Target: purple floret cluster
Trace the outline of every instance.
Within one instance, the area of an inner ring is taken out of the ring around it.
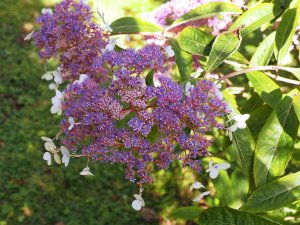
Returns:
[[[154,14],[154,18],[157,23],[163,26],[167,26],[172,24],[175,20],[194,9],[202,5],[212,2],[231,2],[235,4],[239,7],[244,7],[244,0],[231,0],[233,1],[227,0],[171,0],[162,5],[157,9],[155,10]],[[222,31],[226,30],[232,21],[231,15],[225,15],[221,17],[211,17],[206,19],[202,19],[198,21],[189,23],[176,28],[178,31],[182,30],[186,26],[194,26],[198,27],[202,26],[206,26],[211,28],[214,35],[216,35]]]
[[[104,31],[96,24],[92,22],[92,14],[90,8],[86,5],[73,0],[65,0],[56,6],[53,14],[47,12],[37,19],[42,28],[34,34],[35,43],[40,50],[40,58],[47,59],[58,56],[62,67],[62,74],[64,81],[69,83],[63,94],[61,105],[63,112],[63,117],[61,121],[61,128],[64,134],[63,143],[68,149],[81,156],[102,162],[123,164],[126,169],[126,178],[139,184],[152,182],[151,172],[154,168],[163,169],[168,168],[171,162],[178,160],[197,171],[201,171],[201,158],[208,154],[207,149],[212,144],[206,133],[213,128],[223,128],[218,118],[223,117],[228,110],[226,104],[219,95],[219,91],[214,82],[210,80],[199,80],[187,90],[183,85],[173,81],[168,73],[168,62],[165,50],[161,47],[153,44],[146,46],[140,50],[128,49],[115,51],[105,49],[109,42],[110,34]],[[156,85],[146,82],[145,75],[150,71],[157,75]],[[69,118],[73,118],[75,122],[74,128],[70,129]],[[84,79],[78,79],[82,74],[86,74]]]

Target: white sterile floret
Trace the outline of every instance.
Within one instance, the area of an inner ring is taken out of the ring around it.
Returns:
[[[145,206],[145,203],[142,197],[141,196],[141,195],[136,194],[132,195],[136,198],[135,199],[132,203],[133,210],[134,209],[138,211],[142,209],[141,208]]]
[[[81,74],[79,78],[79,79],[74,81],[74,84],[80,84],[84,82],[85,80],[89,78],[89,76],[85,74]]]
[[[187,82],[185,86],[185,92],[186,96],[190,96],[191,95],[191,91],[194,87],[194,85],[193,85],[189,82]]]
[[[65,167],[67,167],[69,163],[70,157],[69,151],[68,150],[65,146],[61,146],[61,147],[60,149],[63,156],[62,159],[62,163],[66,164],[65,165]]]
[[[206,192],[201,193],[194,199],[193,200],[193,201],[198,202],[205,196],[209,195],[211,192],[210,191],[206,191]]]
[[[80,173],[80,175],[87,176],[94,176],[90,171],[88,166],[84,168]]]
[[[62,164],[61,159],[58,153],[56,152],[52,155],[54,155],[54,159],[57,164],[61,164],[61,162]]]
[[[190,191],[192,191],[194,189],[198,189],[205,188],[205,187],[202,183],[198,182],[193,183],[190,187]]]
[[[46,163],[50,166],[52,162],[51,155],[49,152],[45,152],[43,156],[43,159],[48,162]]]
[[[211,160],[209,163],[209,168],[205,171],[210,173],[209,174],[210,178],[214,179],[217,178],[218,174],[219,174],[219,170],[225,170],[229,168],[230,168],[230,164],[228,163],[223,163],[213,164],[213,163]]]
[[[59,87],[54,83],[50,83],[49,85],[49,89],[51,90],[55,90]]]
[[[236,125],[238,129],[245,129],[247,125],[246,124],[246,119],[247,121],[250,117],[250,115],[249,114],[246,114],[242,115],[235,115],[233,116],[233,120],[237,121],[236,122]]]
[[[175,56],[175,52],[173,50],[171,46],[167,46],[164,48],[166,53],[169,58],[170,58]]]
[[[42,76],[41,78],[45,80],[49,80],[48,81],[53,79],[53,75],[52,72],[47,72],[43,75]]]
[[[62,104],[61,106],[64,97],[63,93],[58,90],[56,90],[56,96],[54,96],[51,100],[53,105],[52,105],[51,109],[51,113],[53,114],[57,113],[59,115],[63,114],[62,113]]]
[[[68,122],[70,123],[70,127],[69,125],[68,130],[72,130],[75,124],[75,121],[73,117],[69,117]]]
[[[54,82],[57,84],[62,84],[63,82],[62,75],[60,71],[61,70],[56,70],[58,71],[52,71],[52,73],[54,77]]]
[[[44,146],[46,150],[52,153],[54,153],[56,148],[55,144],[53,143],[52,139],[51,139],[47,137],[41,137],[41,139],[45,141]]]
[[[117,39],[119,38],[110,38],[109,43],[108,43],[103,51],[103,52],[108,51],[113,51],[117,43]]]
[[[28,33],[24,39],[24,41],[28,41],[32,39],[33,35],[35,32],[35,30],[31,31],[29,34]]]
[[[41,11],[41,12],[43,15],[48,14],[53,15],[53,13],[52,9],[47,8],[43,8]]]

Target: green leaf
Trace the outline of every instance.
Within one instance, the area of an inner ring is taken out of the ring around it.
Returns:
[[[175,54],[176,64],[180,73],[181,79],[181,81],[186,81],[189,77],[192,72],[192,64],[193,62],[192,55],[184,51],[183,51],[179,48],[178,43],[175,39],[169,39],[169,43],[172,47],[173,50]]]
[[[190,220],[194,220],[198,217],[202,210],[201,208],[193,206],[188,206],[190,207],[181,207],[176,209],[171,213],[170,217],[177,219]]]
[[[159,32],[163,31],[163,28],[160,27],[147,21],[142,20],[138,18],[130,17],[123,17],[119,19],[118,19],[111,23],[110,27],[111,27],[113,31],[112,34],[127,34],[143,32]]]
[[[285,67],[280,67],[280,69],[291,73],[299,80],[300,80],[300,68]]]
[[[240,29],[240,32],[242,36],[244,36],[259,28],[264,24],[270,21],[280,14],[282,10],[276,9],[272,3],[262,3],[264,4],[259,4],[253,7],[246,11],[239,17],[238,18],[229,29],[229,31],[234,31],[232,30]]]
[[[146,80],[146,85],[149,86],[153,86],[154,82],[153,79],[154,71],[152,70],[146,75],[145,82]]]
[[[299,121],[300,121],[300,91],[298,91],[293,98],[293,104],[295,111],[295,112],[297,116]]]
[[[214,36],[211,35],[199,29],[191,27],[187,27],[181,31],[178,37],[178,44],[182,50],[186,51],[192,54],[199,55],[209,55],[209,53],[211,49],[212,41],[214,40]]]
[[[273,32],[265,38],[263,42],[261,42],[259,46],[253,55],[251,59],[250,64],[254,66],[263,66],[268,65],[269,62],[273,54],[274,48],[275,36],[276,32]]]
[[[241,110],[240,110],[242,114],[246,114],[246,113],[250,114],[251,113],[259,107],[263,105],[264,103],[260,97],[256,92],[254,92],[244,105],[243,105]],[[249,121],[248,119],[247,121]],[[251,117],[250,118],[251,120]]]
[[[199,29],[191,27],[187,27],[181,31],[178,37],[178,44],[181,49],[192,54],[197,55],[201,55],[208,56],[211,50],[211,47],[215,38],[214,36]],[[228,60],[236,62],[243,64],[249,64],[249,61],[239,52],[237,51],[228,57]]]
[[[279,225],[279,223],[270,220],[250,213],[232,209],[227,207],[212,207],[202,212],[199,217],[197,222],[202,225]]]
[[[233,133],[233,139],[232,141],[237,153],[239,165],[241,166],[242,170],[248,178],[252,178],[252,171],[254,156],[255,142],[250,131],[248,127],[244,129],[238,129],[234,132]]]
[[[175,21],[169,29],[174,25],[178,25],[184,23],[196,20],[204,19],[206,18],[219,16],[231,14],[232,15],[241,14],[242,10],[234,4],[230,3],[222,2],[210,2],[212,3],[204,4],[192,10]]]
[[[254,174],[255,182],[257,187],[264,185],[268,181],[282,175],[291,157],[293,149],[294,143],[294,139],[296,138],[299,124],[298,120],[293,107],[292,97],[289,97],[295,92],[291,92],[285,97],[271,114],[263,128],[258,138],[257,144],[255,152],[254,165]]]
[[[209,55],[207,66],[207,71],[210,72],[214,70],[227,58],[238,49],[239,46],[241,41],[238,35],[233,33],[225,33],[218,35],[213,44],[212,47],[211,51]]]
[[[275,108],[278,104],[282,98],[282,93],[279,86],[270,78],[262,72],[258,71],[254,71],[256,72],[252,72],[246,73],[246,75],[251,84],[255,90],[266,103],[273,108]]]
[[[276,32],[275,42],[275,46],[274,50],[276,58],[278,62],[280,65],[282,61],[289,51],[289,49],[292,43],[292,39],[295,33],[299,18],[300,10],[296,8],[292,8],[294,9],[289,9],[283,14],[282,19],[278,28]]]
[[[247,124],[252,134],[254,139],[258,138],[259,134],[264,126],[269,117],[273,110],[272,108],[267,105],[263,105],[252,112],[250,114],[250,118],[247,120]]]
[[[299,200],[300,194],[300,172],[288,175],[266,184],[255,190],[248,199],[246,203],[243,205],[241,209],[247,211],[255,213],[273,210],[278,209],[295,201]]]

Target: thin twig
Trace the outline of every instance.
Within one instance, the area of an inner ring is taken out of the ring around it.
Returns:
[[[253,67],[244,69],[239,71],[233,72],[222,77],[218,80],[223,80],[227,79],[243,74],[250,72],[258,71],[277,70],[281,70],[288,71],[286,67],[278,66],[256,66],[258,67]],[[274,80],[292,84],[300,86],[300,81],[298,81],[282,77],[278,76],[268,73],[266,73],[266,75],[274,79]]]

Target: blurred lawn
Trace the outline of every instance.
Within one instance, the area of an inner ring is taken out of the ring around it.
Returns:
[[[0,110],[0,225],[12,225],[16,224],[33,225],[61,225],[65,224],[72,225],[92,224],[102,225],[106,224],[119,225],[165,224],[161,216],[168,213],[168,209],[176,204],[175,199],[179,199],[186,194],[180,192],[175,183],[181,183],[182,176],[177,178],[164,172],[162,181],[153,186],[148,186],[145,192],[145,198],[148,208],[141,213],[137,213],[131,209],[132,195],[138,191],[133,184],[125,180],[123,171],[121,167],[97,163],[90,166],[95,176],[91,178],[79,176],[79,173],[85,165],[85,162],[79,159],[72,159],[70,164],[67,168],[54,165],[49,168],[42,159],[43,151],[43,143],[39,136],[54,136],[58,130],[58,123],[59,119],[50,114],[51,98],[54,92],[49,90],[46,82],[40,79],[44,71],[44,67],[38,56],[33,44],[23,41],[25,35],[33,29],[35,20],[43,7],[48,6],[53,1],[21,0],[0,0],[0,97],[1,101]],[[158,2],[153,4],[148,1],[131,0],[132,1],[105,1],[100,2],[110,10],[117,8],[111,15],[121,17],[123,12],[132,13],[153,8]],[[110,15],[108,19],[114,19]],[[161,215],[161,209],[165,210]],[[134,2],[139,4],[133,5]]]

